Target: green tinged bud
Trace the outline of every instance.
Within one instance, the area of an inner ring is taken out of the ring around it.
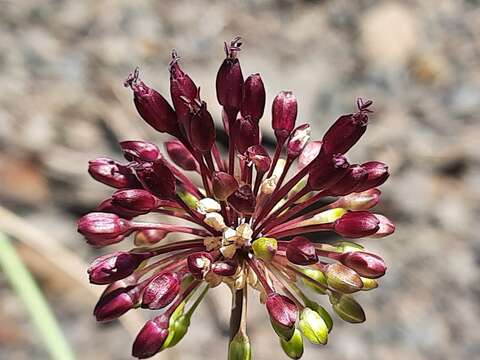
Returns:
[[[333,320],[331,316],[325,308],[319,304],[313,301],[308,300],[306,303],[307,307],[315,311],[321,316],[325,323],[327,327],[329,332],[332,330],[333,326]]]
[[[271,261],[275,255],[278,247],[276,238],[262,237],[253,242],[252,245],[253,250],[256,257],[261,259],[265,261]]]
[[[178,191],[178,195],[185,204],[187,204],[188,207],[195,210],[197,209],[197,204],[198,200],[195,196],[190,193],[184,191],[180,191],[179,193]]]
[[[327,282],[330,287],[342,293],[349,294],[358,291],[363,288],[363,283],[359,275],[355,271],[344,265],[337,263],[328,265],[326,273]]]
[[[241,331],[238,331],[237,333],[231,341],[229,345],[229,353],[228,360],[252,360],[251,345],[248,336]]]
[[[321,344],[325,345],[327,343],[329,330],[325,322],[321,316],[315,311],[307,307],[300,314],[299,328],[302,333],[308,340],[314,344]]]
[[[344,241],[333,244],[335,245],[337,249],[336,250],[343,253],[350,252],[359,251],[364,250],[364,247],[361,245],[354,242]]]
[[[303,354],[304,349],[302,335],[301,337],[301,332],[297,329],[295,329],[295,331],[293,335],[290,340],[286,340],[282,338],[280,338],[280,340],[281,346],[287,356],[288,356],[292,359],[300,359]]]
[[[303,267],[298,269],[303,272],[306,275],[316,281],[326,286],[323,288],[316,284],[312,281],[310,281],[304,278],[302,278],[302,282],[309,288],[314,291],[321,294],[326,294],[327,280],[324,274],[324,273],[319,270]]]
[[[372,290],[378,287],[378,283],[377,280],[368,278],[361,277],[361,279],[363,283],[363,287],[361,290],[365,291]]]
[[[181,335],[182,327],[176,324],[178,320],[182,318],[185,306],[185,301],[178,306],[172,314],[169,321],[168,335],[165,341],[162,346],[161,351],[167,348],[172,347],[178,343],[183,337],[188,329],[188,324]]]
[[[351,295],[331,294],[330,297],[330,301],[335,312],[341,319],[347,322],[352,323],[361,323],[366,320],[365,313],[360,305]]]
[[[164,348],[169,348],[173,347],[181,341],[187,332],[190,324],[191,315],[187,314],[182,315],[175,321],[169,327],[169,334],[164,345]]]

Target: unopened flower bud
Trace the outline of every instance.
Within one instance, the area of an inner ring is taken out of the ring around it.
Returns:
[[[218,71],[216,79],[216,90],[218,102],[227,109],[231,109],[240,110],[242,103],[242,99],[243,77],[240,63],[237,57],[237,52],[240,51],[241,39],[238,37],[232,40],[229,46],[225,43],[226,57]]]
[[[147,163],[142,164],[136,168],[137,175],[143,186],[153,194],[162,199],[171,198],[175,196],[175,177],[163,160],[156,160],[153,164]]]
[[[213,119],[211,115],[208,111],[205,102],[202,102],[200,108],[193,113],[191,117],[189,137],[193,148],[200,152],[205,153],[209,153],[215,141],[216,134],[215,133],[215,128]]]
[[[367,179],[360,183],[355,190],[355,192],[360,192],[377,187],[381,185],[388,179],[389,175],[389,171],[388,166],[384,163],[376,161],[372,161],[361,164],[361,165],[368,174]]]
[[[361,276],[368,278],[378,278],[384,275],[387,269],[385,263],[382,258],[374,254],[369,253],[361,251],[356,251],[354,252],[348,252],[341,255],[340,260],[343,264],[352,269],[356,272]]]
[[[372,235],[368,237],[375,238],[380,238],[388,236],[392,234],[395,230],[395,225],[391,220],[384,216],[379,214],[374,214],[374,215],[379,221],[379,228],[377,232]]]
[[[124,278],[132,274],[138,267],[141,263],[149,257],[148,253],[136,253],[121,251],[119,251],[114,253],[105,255],[98,258],[90,265],[87,271],[91,283],[101,285],[109,284],[113,282]]]
[[[299,328],[303,335],[312,343],[317,345],[321,344],[325,345],[327,343],[329,330],[325,322],[321,316],[315,311],[307,307],[300,314]]]
[[[310,139],[310,135],[311,129],[309,124],[302,124],[295,129],[292,133],[288,142],[287,149],[287,156],[291,159],[295,159],[304,151],[305,147]]]
[[[134,307],[135,307],[138,300],[138,292],[134,286],[130,286],[125,288],[121,287],[109,292],[104,292],[94,308],[94,315],[97,321],[109,321],[119,317]]]
[[[352,193],[344,196],[338,200],[338,206],[347,210],[356,211],[368,210],[373,207],[379,202],[381,193],[379,189],[374,188],[365,191]]]
[[[191,313],[183,314],[184,305],[184,301],[175,311],[172,315],[170,319],[169,326],[169,333],[167,338],[162,346],[161,350],[168,348],[172,348],[182,340],[188,330],[190,323],[191,317]]]
[[[292,240],[288,241],[286,248],[286,255],[288,260],[293,263],[299,265],[309,265],[314,264],[318,262],[318,258],[315,247],[307,238],[300,236],[295,236]]]
[[[220,172],[214,172],[212,181],[213,185],[213,192],[216,198],[221,201],[224,201],[238,189],[238,183],[236,179],[231,175],[227,173],[218,171]]]
[[[295,303],[289,298],[283,295],[276,293],[271,293],[267,298],[266,303],[266,307],[269,314],[272,325],[277,335],[287,340],[291,339],[295,330],[295,326],[298,316],[298,309]]]
[[[178,294],[180,289],[180,280],[178,274],[171,272],[164,272],[153,278],[146,287],[143,294],[141,307],[151,309],[160,309],[170,304]]]
[[[258,123],[258,122],[262,117],[264,112],[266,96],[264,85],[262,80],[260,74],[256,73],[249,76],[245,81],[243,88],[243,92],[241,112],[242,117],[249,119]]]
[[[90,244],[101,246],[108,245],[122,240],[125,235],[132,231],[132,227],[129,221],[128,221],[117,216],[119,215],[108,213],[94,212],[86,215],[79,219],[78,224],[78,232],[82,234]]]
[[[350,323],[363,323],[366,319],[365,314],[362,308],[358,302],[350,295],[346,294],[336,294],[332,293],[329,297],[329,299],[336,314],[343,320]]]
[[[167,152],[172,161],[181,168],[187,171],[199,171],[199,165],[197,161],[190,152],[183,144],[183,143],[178,140],[174,139],[175,140],[170,140],[165,142],[164,144]]]
[[[364,248],[363,246],[357,243],[348,241],[340,241],[342,242],[335,243],[336,251],[343,253],[350,252],[358,251],[362,251]]]
[[[251,360],[252,358],[251,346],[250,341],[248,337],[244,332],[239,330],[235,336],[234,336],[230,342],[228,352],[228,360]]]
[[[275,238],[266,237],[262,237],[255,240],[252,244],[252,248],[254,252],[254,256],[265,261],[271,261],[275,255],[277,251],[278,246],[277,241]]]
[[[309,300],[306,301],[306,306],[317,313],[323,320],[325,323],[329,332],[332,330],[333,326],[333,320],[331,316],[325,308],[319,304],[313,301]]]
[[[329,194],[333,196],[340,196],[349,194],[353,191],[361,184],[366,180],[368,176],[368,172],[361,166],[357,164],[353,164],[355,165],[351,165],[345,175],[337,182],[331,186],[328,190]]]
[[[270,156],[266,150],[263,146],[258,144],[259,145],[254,145],[248,148],[246,154],[247,158],[254,164],[255,168],[258,173],[263,174],[267,172],[270,168],[271,164],[271,160]]]
[[[326,272],[327,284],[332,288],[342,293],[349,294],[360,290],[364,286],[360,277],[355,271],[344,265],[337,263],[329,264]]]
[[[376,216],[369,212],[365,211],[359,211],[355,212],[348,212],[339,219],[334,222],[334,228],[336,232],[342,236],[349,238],[358,238],[372,235],[376,233],[379,229],[379,221]]]
[[[160,151],[156,145],[149,142],[143,141],[123,141],[119,143],[125,158],[129,161],[150,162],[155,161],[160,155]]]
[[[109,198],[104,200],[97,206],[96,211],[99,212],[110,213],[115,214],[124,219],[129,220],[133,218],[142,214],[144,213],[128,209],[122,207],[112,203],[112,198]]]
[[[136,188],[140,185],[131,168],[128,167],[108,158],[97,158],[97,159],[89,161],[88,173],[96,180],[107,185],[117,188]]]
[[[259,128],[257,122],[240,117],[235,122],[233,126],[233,133],[232,137],[235,141],[235,145],[240,154],[245,154],[248,148],[252,146],[258,145],[260,141],[259,132]]]
[[[147,322],[139,332],[134,342],[132,350],[132,355],[137,358],[144,359],[152,356],[159,352],[168,336],[169,332],[169,322],[170,318],[167,314],[162,314]]]
[[[193,276],[198,279],[203,279],[204,277],[210,269],[213,261],[212,257],[209,253],[205,252],[198,252],[188,256],[187,263],[188,269]]]
[[[308,279],[302,277],[302,281],[307,287],[316,292],[321,294],[325,294],[328,286],[327,281],[325,275],[322,271],[315,269],[306,267],[299,270],[316,282],[312,281]]]
[[[165,230],[161,229],[145,229],[136,232],[134,240],[134,244],[137,246],[146,246],[155,244],[161,241],[162,240],[167,236],[169,232]]]
[[[314,163],[309,172],[308,184],[312,190],[320,190],[327,189],[338,181],[348,172],[349,164],[347,160],[344,156],[339,154],[331,155],[323,155],[321,152],[318,157],[314,161]]]
[[[238,212],[246,215],[253,214],[255,207],[256,200],[251,188],[252,187],[246,184],[237,189],[233,194],[228,197],[228,201],[231,206]]]
[[[379,285],[377,280],[369,278],[366,278],[362,277],[363,286],[364,287],[360,290],[367,291],[377,288]]]
[[[334,208],[332,209],[326,210],[316,215],[309,219],[304,220],[299,223],[299,226],[317,225],[320,224],[330,223],[334,222],[348,212],[345,209],[341,208]]]
[[[116,191],[112,196],[112,203],[127,209],[139,212],[148,212],[155,209],[159,206],[159,199],[152,195],[149,191],[141,189],[128,189]]]
[[[303,356],[304,348],[303,339],[301,333],[298,329],[295,329],[293,336],[288,340],[283,339],[285,338],[280,337],[280,343],[282,348],[286,355],[295,360],[299,359]]]
[[[295,97],[292,92],[288,91],[282,91],[274,98],[272,106],[272,127],[275,132],[276,137],[278,142],[282,142],[285,141],[292,131],[294,129],[297,115],[297,101]]]
[[[215,274],[222,276],[233,276],[236,272],[238,268],[238,262],[234,260],[231,260],[227,259],[225,260],[217,261],[212,264],[211,269]]]
[[[298,169],[301,170],[317,157],[320,151],[322,145],[322,141],[309,141],[305,146],[305,147],[300,155],[298,159]]]

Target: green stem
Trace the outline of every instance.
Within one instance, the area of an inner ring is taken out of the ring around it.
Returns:
[[[42,335],[46,347],[52,359],[57,360],[74,360],[75,357],[46,301],[36,283],[18,255],[14,247],[9,240],[4,234],[0,233],[0,265],[12,287],[21,299],[38,331]]]

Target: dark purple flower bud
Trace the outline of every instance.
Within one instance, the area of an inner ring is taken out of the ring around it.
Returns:
[[[164,144],[167,152],[169,156],[176,165],[187,171],[199,171],[199,165],[197,161],[190,152],[183,144],[181,141],[175,139],[175,140],[166,141]]]
[[[174,49],[172,52],[172,60],[170,64],[170,89],[172,101],[179,121],[183,126],[185,130],[189,130],[190,116],[191,116],[189,104],[195,100],[198,96],[198,88],[188,74],[185,73],[180,67],[178,61],[179,59]]]
[[[295,97],[292,92],[288,91],[281,91],[275,98],[272,105],[272,128],[274,129],[276,138],[279,143],[285,141],[292,131],[294,129],[297,115],[297,101]]]
[[[270,156],[266,150],[262,145],[255,145],[247,148],[247,156],[249,160],[253,163],[255,167],[257,172],[262,174],[267,172],[270,168],[271,164],[271,160]]]
[[[188,256],[187,261],[188,269],[193,276],[198,279],[203,279],[207,272],[210,270],[213,259],[209,253],[205,252],[198,252]]]
[[[389,178],[388,166],[384,163],[376,161],[371,161],[360,165],[367,171],[368,175],[367,179],[358,185],[354,192],[361,192],[381,185]]]
[[[131,210],[139,212],[148,212],[157,208],[160,204],[159,199],[146,190],[140,189],[128,189],[116,191],[112,196],[112,203],[121,207]]]
[[[231,109],[240,110],[242,103],[242,99],[243,77],[239,60],[236,56],[238,51],[240,51],[241,42],[241,38],[237,37],[231,41],[230,46],[225,43],[226,58],[221,65],[218,71],[216,79],[216,90],[218,102],[227,109]]]
[[[243,118],[240,118],[235,121],[233,128],[233,132],[234,136],[232,136],[235,142],[236,147],[240,154],[244,154],[250,146],[258,145],[260,141],[259,136],[259,128],[257,123]]]
[[[87,271],[91,283],[101,285],[109,284],[113,282],[124,278],[132,274],[135,270],[143,261],[149,257],[149,254],[143,253],[134,253],[122,251],[119,251],[114,253],[105,255],[98,258],[90,265]]]
[[[251,188],[252,187],[246,184],[238,188],[233,194],[228,197],[228,202],[237,212],[248,215],[253,214],[255,208],[256,200]]]
[[[143,186],[148,190],[161,199],[167,198],[171,198],[175,196],[175,177],[163,160],[159,159],[152,164],[150,163],[145,163],[140,165],[135,168],[138,177]]]
[[[153,309],[159,309],[163,308],[171,303],[179,293],[181,281],[177,273],[169,272],[164,272],[153,278],[146,287],[143,293],[141,306],[144,308]]]
[[[159,352],[168,336],[169,332],[169,328],[170,316],[166,314],[162,314],[151,320],[147,321],[138,334],[133,344],[132,352],[132,356],[141,359],[149,358]]]
[[[163,96],[153,89],[149,87],[139,79],[139,71],[137,67],[132,75],[131,73],[123,85],[130,86],[134,93],[134,102],[138,112],[143,119],[151,126],[158,131],[168,133],[173,136],[177,136],[180,134],[176,115],[174,110]]]
[[[292,133],[288,142],[287,148],[287,152],[288,158],[292,159],[296,159],[302,152],[310,139],[310,124],[304,124],[297,127]]]
[[[133,188],[141,186],[133,173],[132,169],[113,160],[108,158],[97,158],[97,159],[89,161],[88,171],[93,178],[98,181],[107,185],[117,188]]]
[[[385,237],[392,234],[395,230],[395,225],[391,220],[384,216],[379,214],[374,214],[374,215],[379,221],[379,228],[377,232],[372,235],[368,236],[370,237],[375,238],[380,238]]]
[[[126,287],[121,287],[111,291],[104,292],[94,308],[94,315],[98,321],[108,321],[116,319],[134,307],[135,307],[138,300],[138,290],[133,286]]]
[[[347,210],[358,211],[367,210],[375,206],[379,202],[381,193],[379,189],[374,188],[361,192],[357,192],[346,195],[339,199],[337,204],[338,206]]]
[[[333,155],[333,156],[320,153],[318,157],[314,161],[314,163],[309,172],[308,183],[311,189],[316,190],[328,189],[331,186],[337,182],[348,172],[349,164],[346,158],[340,154]]]
[[[78,232],[82,234],[86,238],[88,242],[94,245],[102,246],[120,241],[133,230],[129,221],[126,220],[119,217],[115,214],[109,213],[94,212],[86,215],[79,219],[78,224]]]
[[[288,341],[292,337],[295,330],[295,326],[298,316],[298,309],[295,303],[288,297],[275,293],[271,293],[267,298],[266,303],[266,307],[269,314],[272,325],[278,335]]]
[[[298,161],[298,169],[300,170],[302,169],[315,159],[316,159],[320,151],[322,143],[321,141],[311,141],[306,144],[306,145],[304,149],[300,155]]]
[[[208,111],[206,107],[206,103],[202,101],[200,108],[194,111],[191,118],[190,129],[190,135],[189,137],[192,145],[196,150],[201,152],[206,153],[210,151],[215,141],[216,134],[215,133],[215,128],[213,119],[211,115]]]
[[[353,192],[354,190],[368,178],[368,172],[361,166],[357,164],[349,166],[347,173],[337,182],[328,189],[329,194],[333,196],[339,196],[346,195]]]
[[[129,161],[145,162],[152,162],[156,160],[160,156],[160,152],[157,146],[149,142],[141,141],[123,141],[119,143],[125,158]]]
[[[213,191],[215,198],[219,200],[224,201],[237,190],[239,186],[237,180],[231,175],[227,173],[223,172],[214,172],[212,181],[213,185]]]
[[[258,122],[262,117],[264,112],[266,96],[264,85],[262,80],[260,74],[256,73],[249,76],[245,81],[243,88],[243,97],[241,111],[242,117],[246,118],[252,121]]]
[[[299,265],[309,265],[314,264],[318,262],[318,258],[315,246],[306,238],[301,236],[297,236],[288,242],[286,249],[286,255],[288,260],[293,263]]]
[[[145,229],[136,232],[134,242],[136,246],[143,246],[155,244],[159,242],[165,238],[168,235],[169,231],[161,229]]]
[[[375,215],[367,211],[359,211],[355,212],[348,212],[339,219],[334,222],[334,228],[336,232],[342,236],[349,238],[359,238],[372,235],[376,233],[379,229],[379,224],[380,222]]]
[[[345,265],[357,272],[360,276],[373,279],[378,278],[384,275],[387,268],[383,259],[377,255],[365,252],[359,251],[355,251],[353,252],[348,252],[341,255],[340,261]]]
[[[129,220],[133,218],[142,214],[144,213],[142,212],[141,212],[130,210],[114,204],[112,202],[112,198],[110,198],[103,200],[96,208],[97,212],[102,212],[115,214],[122,218]]]
[[[335,123],[328,129],[323,138],[322,152],[329,154],[345,153],[353,146],[354,146],[366,130],[368,121],[368,113],[372,112],[367,108],[372,104],[371,100],[364,103],[360,98],[357,101],[358,112],[352,114],[344,115],[337,119]]]
[[[236,272],[238,268],[238,262],[233,260],[227,260],[229,259],[225,260],[218,261],[212,264],[212,266],[211,270],[216,274],[222,276],[233,276]]]

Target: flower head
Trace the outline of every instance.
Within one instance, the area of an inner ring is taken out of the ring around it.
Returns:
[[[99,247],[121,242],[133,234],[135,249],[128,251],[118,251],[99,257],[87,270],[92,284],[108,285],[93,311],[98,321],[112,320],[135,308],[161,310],[139,331],[131,353],[138,358],[147,358],[179,342],[188,330],[191,315],[209,289],[224,284],[232,289],[233,299],[229,353],[231,359],[250,359],[252,350],[246,328],[247,288],[258,292],[282,347],[288,356],[297,359],[303,355],[303,338],[315,344],[326,344],[333,323],[328,311],[306,295],[303,288],[308,287],[319,296],[327,295],[333,310],[343,320],[355,323],[365,321],[365,314],[352,293],[374,289],[387,270],[384,261],[358,244],[340,240],[336,243],[322,243],[318,233],[328,231],[345,238],[381,238],[391,234],[396,227],[387,217],[369,212],[380,200],[379,186],[389,178],[388,167],[381,162],[371,161],[360,164],[349,164],[346,153],[366,131],[372,102],[358,99],[356,112],[339,117],[320,140],[310,140],[312,130],[308,124],[296,125],[298,103],[291,91],[282,91],[273,99],[271,125],[278,143],[272,154],[262,145],[259,123],[264,113],[265,87],[259,74],[250,75],[244,80],[238,56],[241,45],[240,37],[225,45],[226,57],[220,67],[216,79],[217,98],[223,110],[221,116],[229,140],[228,155],[225,159],[215,143],[216,134],[214,119],[193,80],[181,67],[177,53],[173,50],[170,68],[170,89],[173,106],[159,93],[140,80],[138,69],[126,79],[125,85],[132,89],[134,103],[141,118],[156,130],[173,136],[164,145],[169,158],[165,157],[157,145],[139,140],[124,141],[119,144],[127,163],[105,158],[92,159],[88,169],[93,178],[115,189],[110,198],[103,200],[94,212],[85,215],[78,222],[78,230],[90,244]],[[176,219],[175,225],[155,220],[156,214]],[[198,186],[189,173],[198,173],[203,183]],[[186,239],[173,239],[169,234],[182,234]],[[148,213],[150,220],[141,219]]]

